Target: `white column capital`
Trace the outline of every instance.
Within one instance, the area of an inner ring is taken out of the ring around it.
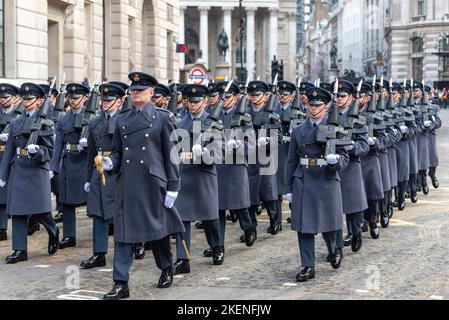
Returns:
[[[207,13],[210,9],[212,7],[208,6],[199,6],[198,9],[201,13]]]
[[[258,9],[255,7],[245,7],[245,12],[246,10],[247,14],[255,14],[255,11]]]
[[[223,12],[228,13],[228,12],[231,13],[233,12],[235,8],[233,7],[223,7],[222,10]]]

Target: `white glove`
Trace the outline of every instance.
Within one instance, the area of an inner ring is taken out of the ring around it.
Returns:
[[[173,208],[174,206],[174,204],[178,196],[178,192],[167,192],[166,199],[165,197],[165,202],[164,206],[169,209]]]
[[[408,131],[408,127],[406,126],[400,126],[400,131],[401,129],[402,134],[404,134]]]
[[[288,193],[286,196],[287,200],[291,203],[292,203],[292,195],[293,197],[292,193]]]
[[[230,149],[238,149],[242,144],[242,142],[238,140],[232,139],[227,142],[227,148]]]
[[[353,150],[355,146],[355,142],[353,141],[351,141],[351,145],[347,146],[346,145],[346,150],[349,151]]]
[[[258,139],[258,147],[260,147],[268,145],[270,141],[270,138],[266,137],[262,137]]]
[[[53,171],[49,171],[49,176],[50,180],[53,179],[54,175],[54,172]]]
[[[82,138],[79,142],[80,146],[84,147],[82,148],[87,148],[88,146],[88,140],[86,138]]]
[[[197,144],[192,147],[192,153],[197,157],[201,157],[206,150],[207,152],[207,150],[205,147],[204,149],[200,146],[202,145]]]
[[[424,121],[424,127],[428,128],[429,127],[430,127],[432,122],[430,121]]]
[[[29,145],[27,149],[29,154],[34,155],[39,151],[40,147],[38,145],[34,145],[32,144],[30,145]]]
[[[393,128],[392,130],[394,135],[397,135],[398,131],[396,128]]]
[[[6,185],[6,181],[5,181],[1,179],[0,180],[0,188],[4,188]]]
[[[7,142],[9,135],[8,133],[3,133],[1,134],[0,135],[0,141],[5,142]]]
[[[90,192],[90,183],[85,183],[84,188],[85,192],[88,193]]]
[[[334,165],[338,163],[340,159],[340,156],[335,154],[328,154],[330,155],[326,156],[326,161],[328,164],[329,165]]]
[[[376,138],[369,137],[368,139],[368,143],[370,146],[374,146],[376,142]]]
[[[104,170],[107,171],[112,171],[113,167],[113,165],[112,160],[108,157],[103,157],[102,160],[102,165]]]
[[[432,116],[431,118],[432,122],[435,122],[436,120],[435,116]]]

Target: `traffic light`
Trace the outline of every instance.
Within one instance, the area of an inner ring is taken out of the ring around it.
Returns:
[[[272,60],[271,66],[271,70],[272,80],[274,80],[274,76],[275,78],[276,74],[279,74],[279,61],[276,60],[276,56],[275,55],[274,60]]]
[[[279,80],[284,80],[284,63],[282,59],[281,62],[279,66]]]

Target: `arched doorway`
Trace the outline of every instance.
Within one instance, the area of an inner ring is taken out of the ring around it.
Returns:
[[[155,74],[156,68],[156,31],[155,18],[154,5],[153,0],[144,0],[143,4],[142,15],[142,41],[143,47],[142,62],[143,70],[148,73]]]

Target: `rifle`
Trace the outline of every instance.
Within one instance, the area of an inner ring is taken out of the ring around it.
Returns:
[[[44,104],[40,107],[38,111],[37,116],[34,120],[32,125],[30,129],[30,134],[29,139],[27,143],[26,148],[30,145],[36,145],[38,141],[39,136],[43,136],[43,129],[45,126],[50,127],[54,127],[54,121],[47,119],[49,113],[51,108],[51,94],[56,82],[56,77],[52,80],[49,91],[45,98]],[[28,126],[24,126],[24,128]]]
[[[90,95],[89,99],[87,103],[86,109],[83,114],[82,129],[80,137],[80,141],[84,139],[88,140],[89,132],[89,126],[90,122],[96,115],[99,103],[99,94],[97,91],[100,81],[100,74],[98,73],[97,79],[92,85],[90,91]]]
[[[245,90],[242,97],[239,102],[233,115],[231,123],[231,129],[235,129],[237,128],[244,127],[251,124],[252,123],[252,119],[251,117],[246,111],[248,107],[248,101],[247,97],[246,97],[250,80],[248,77],[245,87]]]
[[[360,94],[363,82],[363,78],[359,83],[357,87],[356,95],[356,99],[350,108],[346,117],[346,121],[343,125],[344,129],[348,130],[347,138],[352,139],[352,134],[366,134],[367,130],[365,127],[357,129],[353,129],[357,125],[362,126],[366,126],[366,119],[359,116],[360,110]]]
[[[383,125],[383,117],[381,114],[377,113],[377,103],[375,93],[376,76],[374,76],[373,81],[373,85],[370,94],[371,98],[370,103],[367,109],[362,115],[366,118],[366,122],[368,126],[368,133],[369,137],[374,137],[374,133],[377,131],[381,131],[386,129],[386,126]]]
[[[307,118],[307,112],[302,102],[301,97],[300,90],[302,79],[300,78],[297,85],[295,99],[288,113],[284,113],[281,120],[283,125],[286,126],[288,125],[288,130],[287,135],[284,136],[284,141],[290,141],[293,130],[304,123]]]
[[[61,119],[64,113],[64,110],[66,98],[66,94],[65,90],[66,86],[65,81],[65,74],[64,72],[60,86],[60,92],[57,98],[55,106],[53,112],[53,121],[56,123]]]
[[[223,122],[219,118],[222,112],[224,104],[222,100],[213,110],[203,122],[201,128],[201,133],[198,139],[200,141],[197,144],[201,145],[204,148],[209,141],[202,141],[202,135],[207,132],[220,132],[224,130]],[[234,80],[231,80],[227,85],[224,91],[223,99],[228,92]],[[194,129],[192,126],[192,130]]]
[[[327,125],[319,125],[316,131],[316,141],[320,143],[325,143],[326,145],[325,156],[332,154],[336,154],[336,150],[337,146],[348,146],[352,145],[352,141],[347,139],[340,139],[339,136],[342,135],[347,137],[349,132],[339,125],[339,113],[337,100],[338,88],[339,82],[337,77],[335,82],[333,102],[328,114]]]
[[[380,82],[380,87],[381,97],[379,101],[378,108],[379,113],[380,113],[383,118],[383,120],[382,124],[390,128],[394,127],[396,124],[393,119],[393,115],[386,109],[386,104],[387,104],[385,95],[384,94],[384,79],[382,74]],[[391,79],[390,80],[390,84],[392,84],[391,83]],[[390,90],[392,86],[390,85]]]
[[[178,117],[178,113],[177,109],[178,105],[177,90],[177,85],[175,84],[172,91],[171,92],[170,96],[170,100],[167,110],[174,114],[177,118]]]
[[[279,121],[280,119],[279,115],[274,112],[275,108],[279,102],[279,98],[276,93],[277,91],[278,73],[276,75],[273,82],[271,94],[270,98],[262,112],[257,112],[253,120],[253,124],[255,128],[260,128],[265,130],[272,129],[280,129],[281,125]]]
[[[423,80],[422,94],[420,107],[420,111],[422,115],[423,121],[423,122],[431,120],[432,116],[434,116],[435,115],[430,113],[432,112],[429,112],[429,105],[427,97],[425,91],[425,84]]]

